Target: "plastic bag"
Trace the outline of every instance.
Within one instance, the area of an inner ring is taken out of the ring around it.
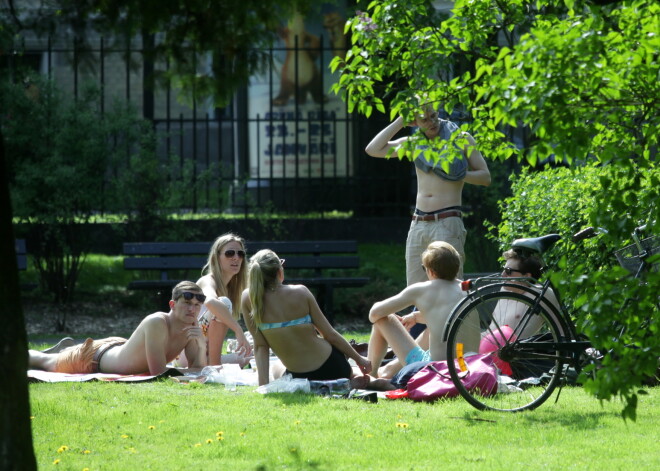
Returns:
[[[299,392],[310,393],[310,384],[308,380],[303,378],[294,378],[289,374],[285,374],[280,378],[267,384],[260,386],[256,389],[257,392],[263,394],[272,393]]]
[[[224,364],[226,365],[208,366],[203,368],[200,375],[206,377],[205,383],[214,383],[223,384],[230,390],[235,390],[236,386],[256,386],[258,383],[258,379],[256,373],[251,370],[241,370],[238,364]]]

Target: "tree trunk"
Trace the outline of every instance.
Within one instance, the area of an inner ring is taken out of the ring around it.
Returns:
[[[0,129],[0,258],[2,265],[0,272],[0,318],[4,325],[0,331],[0,470],[36,470],[37,466],[33,448],[31,429],[29,394],[26,373],[28,365],[27,338],[21,302],[17,263],[14,245],[11,204],[8,183],[8,168],[4,151],[4,139]]]

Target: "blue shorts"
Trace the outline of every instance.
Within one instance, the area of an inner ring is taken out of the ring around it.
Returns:
[[[405,361],[406,364],[422,361],[430,361],[430,351],[425,351],[420,347],[416,345],[407,355]]]
[[[429,361],[422,361],[418,362],[412,363],[401,368],[399,372],[395,374],[390,383],[397,388],[406,388],[408,382],[412,376],[413,376],[423,368],[431,362]]]

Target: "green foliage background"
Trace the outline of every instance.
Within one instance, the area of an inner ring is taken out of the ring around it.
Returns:
[[[450,14],[440,14],[431,0],[383,0],[360,4],[367,7],[347,22],[353,45],[345,59],[335,58],[331,66],[342,74],[334,89],[347,102],[349,109],[368,116],[375,110],[385,112],[387,102],[391,118],[402,115],[408,122],[424,103],[434,103],[468,123],[462,126],[474,136],[483,155],[490,160],[516,159],[541,168],[546,162],[577,167],[572,175],[545,173],[524,176],[503,208],[503,222],[498,235],[504,240],[546,231],[568,234],[583,225],[602,227],[609,232],[599,242],[610,248],[624,245],[636,224],[647,223],[652,234],[659,234],[657,151],[660,134],[660,65],[657,54],[660,49],[660,4],[651,0],[596,2],[584,0],[550,0],[493,2],[489,0],[456,0]],[[634,390],[644,375],[655,371],[659,354],[657,340],[652,338],[658,323],[657,279],[654,274],[646,285],[626,282],[622,270],[579,252],[560,261],[561,278],[578,310],[578,319],[595,343],[604,347],[611,343],[611,321],[622,298],[634,297],[639,300],[616,319],[628,327],[629,338],[614,347],[615,353],[588,388],[600,398],[608,399],[617,393],[626,399],[623,415],[634,419],[636,400]],[[627,342],[638,348],[621,348]]]
[[[637,387],[650,377],[657,375],[660,352],[660,322],[658,290],[660,283],[660,256],[654,256],[654,270],[647,274],[644,285],[630,279],[630,274],[619,265],[614,252],[633,243],[630,234],[637,225],[648,224],[646,236],[658,234],[657,207],[660,196],[660,168],[637,169],[595,165],[568,169],[563,168],[541,172],[526,172],[511,177],[513,195],[501,202],[502,224],[491,227],[491,237],[499,241],[503,251],[517,238],[535,237],[551,233],[561,234],[562,238],[545,256],[545,263],[555,271],[552,275],[581,332],[588,336],[596,349],[612,352],[604,358],[604,368],[595,372],[595,376],[587,375],[585,387],[601,399],[609,399],[618,393],[627,399],[624,415],[633,418]],[[602,223],[601,230],[608,231],[575,245],[570,238],[573,234],[593,223]],[[636,198],[623,207],[614,196],[620,190]],[[621,327],[625,329],[623,337],[619,339]],[[660,245],[657,235],[654,247]],[[625,304],[625,298],[635,299]]]

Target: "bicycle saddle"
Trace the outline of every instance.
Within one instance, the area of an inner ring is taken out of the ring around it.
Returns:
[[[561,237],[559,234],[549,234],[542,237],[518,239],[512,243],[512,247],[514,250],[522,255],[528,255],[530,252],[540,254],[544,252],[554,245]]]

